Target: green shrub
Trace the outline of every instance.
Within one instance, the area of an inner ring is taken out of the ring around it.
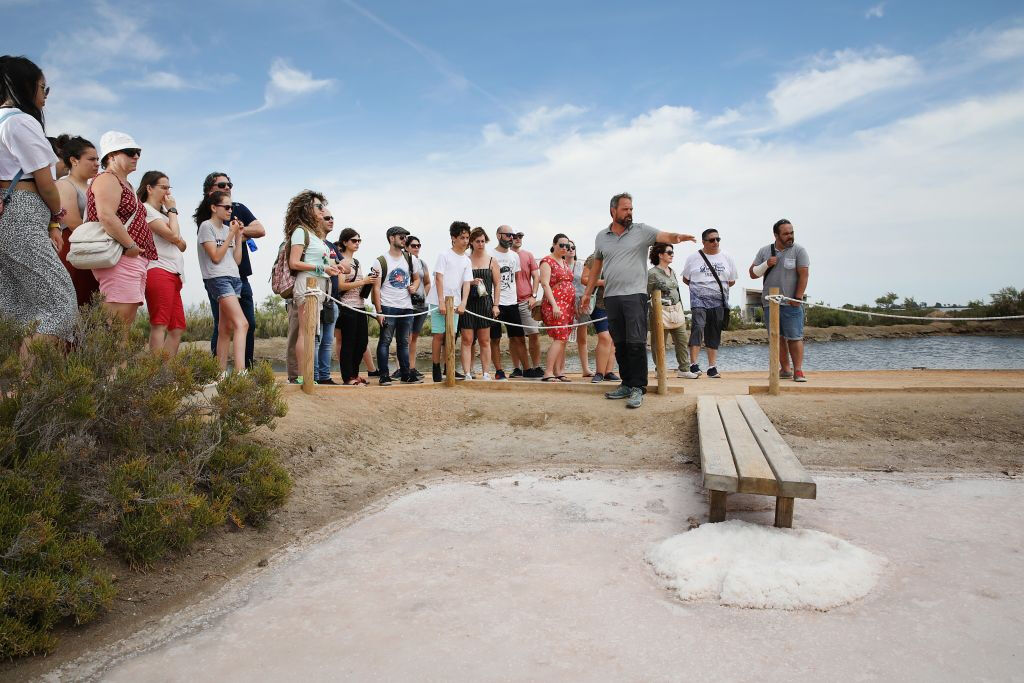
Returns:
[[[220,381],[215,391],[203,389],[219,375],[219,366],[208,352],[191,349],[171,358],[149,354],[144,329],[109,320],[100,308],[85,308],[75,336],[80,341],[70,350],[44,340],[31,341],[24,360],[19,354],[26,331],[0,317],[0,658],[47,652],[54,644],[52,628],[63,619],[84,623],[106,610],[114,594],[111,577],[98,570],[98,559],[110,551],[134,568],[145,567],[175,551],[185,550],[205,532],[230,518],[237,523],[261,524],[288,496],[292,483],[272,450],[239,440],[257,427],[272,424],[287,411],[268,363]]]

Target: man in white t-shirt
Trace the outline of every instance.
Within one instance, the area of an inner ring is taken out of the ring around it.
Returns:
[[[386,233],[389,244],[389,252],[377,258],[381,273],[379,281],[374,285],[372,298],[380,328],[376,354],[381,386],[392,384],[388,363],[392,339],[396,338],[400,380],[404,385],[423,381],[410,367],[409,344],[414,311],[410,294],[419,288],[419,276],[415,272],[411,258],[403,249],[409,232],[400,226],[392,226]]]
[[[689,286],[692,321],[689,343],[690,363],[689,372],[679,368],[680,376],[696,380],[702,373],[698,362],[701,343],[705,346],[709,365],[707,373],[708,378],[721,378],[716,365],[717,350],[720,344],[721,334],[729,299],[729,287],[734,284],[738,276],[735,264],[731,256],[721,251],[719,231],[707,228],[702,234],[702,249],[687,258],[682,275],[684,283]]]
[[[500,274],[499,317],[502,323],[492,323],[490,332],[492,361],[495,368],[495,380],[507,380],[501,358],[500,341],[502,333],[503,322],[509,339],[509,348],[514,367],[518,365],[525,367],[528,361],[525,339],[525,331],[521,324],[521,318],[518,303],[516,276],[521,267],[520,255],[510,249],[515,235],[507,224],[498,227],[496,234],[498,245],[493,252],[493,257],[498,264]]]
[[[446,297],[450,295],[456,308],[455,327],[458,328],[458,316],[465,312],[465,302],[468,297],[470,284],[474,278],[470,259],[465,253],[469,244],[470,226],[462,221],[454,221],[450,227],[450,233],[452,248],[441,253],[437,258],[434,269],[434,285],[428,295],[427,303],[436,307],[431,312],[432,350],[432,377],[436,383],[442,381],[442,374],[440,365],[441,349],[445,333]],[[462,374],[455,372],[456,379],[463,379]]]

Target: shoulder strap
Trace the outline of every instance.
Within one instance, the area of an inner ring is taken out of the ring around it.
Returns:
[[[725,297],[724,288],[716,270],[708,259],[703,250],[698,250],[698,252],[708,266],[710,271],[718,285],[719,286],[724,306],[728,308],[728,303]]]
[[[4,203],[8,202],[15,189],[15,187],[22,178],[24,174],[23,170],[20,168],[11,180],[11,184],[7,189],[2,198]],[[23,112],[19,109],[14,109],[11,111],[6,113],[0,117],[0,123],[15,115]]]
[[[381,283],[383,283],[386,279],[388,268],[386,259],[384,255],[378,256],[378,261],[381,266]]]
[[[774,242],[769,245],[770,247],[770,252],[773,257],[777,255],[777,251]],[[764,273],[761,278],[764,278],[773,270],[775,266],[770,266]]]
[[[403,251],[403,254],[407,262],[409,269],[409,273],[410,281],[414,274],[413,264],[411,255],[407,251]]]

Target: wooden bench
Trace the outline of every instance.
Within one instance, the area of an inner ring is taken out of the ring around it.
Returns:
[[[749,493],[776,497],[775,527],[792,528],[794,498],[816,499],[816,485],[752,396],[719,397],[703,395],[698,397],[698,424],[703,484],[709,492],[709,520],[715,523],[726,519],[726,502],[728,493]]]

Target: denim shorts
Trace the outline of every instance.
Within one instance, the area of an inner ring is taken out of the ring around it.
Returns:
[[[602,308],[597,308],[595,307],[589,317],[597,333],[607,332],[609,329],[609,325],[606,311]],[[602,320],[597,320],[600,318],[605,318]]]
[[[804,325],[804,306],[791,306],[787,304],[780,304],[780,334],[782,338],[795,341],[803,339]],[[765,306],[763,310],[766,328],[769,328],[769,315],[770,307]]]
[[[240,297],[242,293],[242,282],[239,277],[229,276],[219,276],[214,278],[204,279],[204,284],[210,298],[217,300],[231,296]]]

